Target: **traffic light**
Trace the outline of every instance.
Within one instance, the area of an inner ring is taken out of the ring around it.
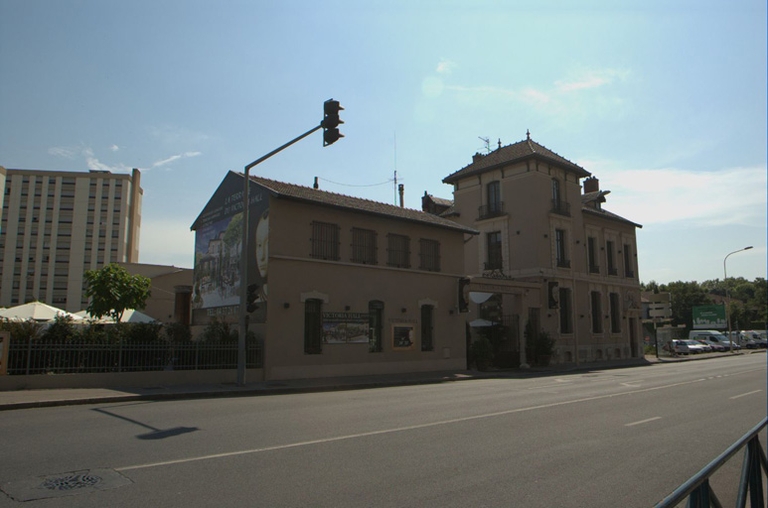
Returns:
[[[332,144],[340,138],[345,136],[339,132],[338,125],[344,123],[339,117],[339,111],[344,109],[337,100],[330,99],[324,102],[324,117],[321,123],[323,130],[323,146],[327,146]]]
[[[259,297],[258,293],[259,285],[257,284],[252,284],[247,287],[246,308],[248,313],[251,313],[257,310],[260,307],[256,301]]]

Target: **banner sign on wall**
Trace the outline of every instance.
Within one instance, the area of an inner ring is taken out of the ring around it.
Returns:
[[[369,342],[368,330],[369,330],[369,317],[368,313],[335,312],[324,312],[322,317],[323,319],[323,344],[351,344],[349,343],[366,344]]]
[[[693,329],[718,329],[722,330],[727,329],[727,324],[725,306],[723,305],[710,305],[706,306],[701,306],[693,307],[692,311],[693,319]]]
[[[243,175],[229,172],[191,228],[195,231],[195,251],[192,308],[192,325],[204,325],[215,319],[236,323],[239,311],[241,285],[240,276],[240,259],[242,254],[243,192]],[[253,182],[249,194],[249,243],[251,250],[247,255],[249,279],[248,285],[254,284],[258,286],[258,310],[250,315],[251,323],[265,323],[267,296],[267,271],[269,219],[269,199],[267,191]]]

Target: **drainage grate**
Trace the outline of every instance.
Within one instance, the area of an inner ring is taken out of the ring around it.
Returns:
[[[133,483],[130,479],[111,469],[96,469],[90,470],[77,471],[58,474],[24,478],[19,480],[4,483],[0,485],[0,489],[12,498],[18,501],[26,501],[67,496],[121,487]]]
[[[102,478],[98,476],[94,475],[88,472],[70,474],[60,477],[49,478],[45,480],[41,486],[46,489],[58,491],[67,491],[87,487],[91,487],[101,482]]]

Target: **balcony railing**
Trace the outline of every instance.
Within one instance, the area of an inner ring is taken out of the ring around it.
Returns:
[[[589,267],[589,273],[594,274],[599,274],[600,272],[600,268],[598,265],[594,265],[590,264]]]
[[[557,259],[557,267],[562,268],[570,268],[571,266],[570,260],[566,259]]]
[[[560,200],[552,200],[552,212],[558,214],[571,217],[570,207],[570,203],[565,202]]]
[[[489,205],[483,205],[479,207],[478,212],[478,220],[480,220],[499,216],[504,215],[504,202],[499,202]]]
[[[501,257],[497,258],[499,259],[492,259],[486,262],[484,262],[484,270],[486,271],[497,270],[501,270],[503,267],[503,265]]]

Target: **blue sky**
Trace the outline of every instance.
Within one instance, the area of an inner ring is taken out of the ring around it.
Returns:
[[[141,171],[144,194],[140,262],[192,267],[195,239],[188,229],[228,170],[242,171],[243,166],[320,123],[323,101],[332,97],[342,102],[345,138],[325,149],[319,132],[254,168],[254,174],[308,186],[318,175],[322,189],[394,203],[393,172],[406,187],[406,207],[419,208],[423,192],[450,198],[451,190],[441,179],[468,164],[489,138],[491,148],[522,140],[529,128],[532,139],[584,167],[600,179],[601,188],[611,190],[606,208],[644,226],[638,233],[639,274],[642,281],[708,280],[723,277],[723,258],[748,244],[755,248],[728,258],[728,276],[766,277],[766,74],[766,5],[763,0],[521,1],[356,1],[101,0],[0,0],[0,166],[23,169]]]

